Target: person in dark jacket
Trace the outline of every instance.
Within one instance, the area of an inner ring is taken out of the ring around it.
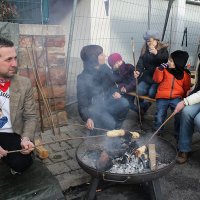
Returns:
[[[110,130],[115,129],[121,128],[123,122],[128,112],[129,108],[129,104],[127,100],[120,95],[114,81],[110,79],[111,75],[111,70],[105,63],[105,56],[103,53],[103,47],[96,45],[88,45],[83,47],[80,53],[81,58],[83,62],[83,71],[78,75],[77,80],[77,92],[78,106],[78,110],[82,119],[86,122],[86,127],[90,130],[97,128],[101,128]],[[95,134],[95,130],[90,133]]]
[[[129,101],[130,109],[134,111],[136,111],[136,106],[134,103],[134,99],[136,99],[132,96],[126,94],[133,91],[134,91],[136,87],[136,81],[134,77],[134,71],[135,69],[133,65],[129,64],[124,62],[121,55],[118,53],[112,53],[108,58],[108,63],[113,70],[113,76],[121,94]]]
[[[139,78],[139,84],[137,89],[138,95],[146,95],[154,99],[157,89],[158,84],[153,81],[153,74],[157,66],[159,66],[163,63],[166,63],[168,59],[169,55],[168,51],[167,49],[168,45],[160,42],[160,36],[158,31],[152,30],[148,30],[144,35],[143,37],[146,42],[142,48],[140,57],[139,58],[136,68],[137,69],[134,75]],[[141,100],[140,103],[141,110],[144,114],[147,111],[151,104],[150,102]]]

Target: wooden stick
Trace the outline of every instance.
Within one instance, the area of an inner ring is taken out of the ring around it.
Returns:
[[[149,144],[148,147],[149,156],[150,164],[150,169],[153,171],[157,170],[156,169],[156,153],[155,144]]]
[[[38,144],[33,147],[33,149],[40,146],[45,145],[53,144],[54,143],[66,141],[71,140],[82,139],[86,139],[95,138],[104,137],[108,135],[98,135],[96,136],[84,136],[69,138],[61,139],[49,142],[46,142]],[[20,150],[18,150],[8,151],[7,154],[21,152],[27,151],[23,149]]]
[[[159,131],[172,117],[177,113],[175,112],[173,112],[163,123],[162,125],[161,123],[161,125],[153,134],[149,139],[144,145],[139,145],[141,146],[137,147],[137,149],[141,147],[142,146],[147,146]],[[131,157],[134,153],[136,149],[135,147],[132,151],[132,152],[129,156],[128,160],[130,160]]]
[[[139,96],[134,92],[129,92],[128,95],[134,96],[138,97],[137,96],[142,99],[147,100],[152,102],[156,102],[156,99],[148,97],[149,96],[142,96],[144,95]]]
[[[140,130],[142,130],[142,125],[141,112],[139,99],[138,94],[138,78],[135,78],[136,82],[136,97],[138,109],[138,113],[140,126]],[[135,47],[133,38],[131,38],[132,44],[132,50],[133,56],[133,60],[135,71],[136,72],[137,71],[135,57]]]

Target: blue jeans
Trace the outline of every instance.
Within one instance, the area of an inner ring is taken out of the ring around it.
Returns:
[[[154,98],[156,94],[158,85],[157,83],[150,84],[143,81],[142,81],[138,84],[137,93],[138,91],[138,95],[146,95],[152,98]]]
[[[181,100],[180,98],[175,98],[177,99],[157,99],[156,102],[156,109],[155,120],[154,129],[156,130],[162,125],[165,120],[167,116],[167,111],[169,107],[173,113],[176,106]],[[180,125],[180,113],[177,113],[175,116],[174,126],[175,130],[175,136],[178,136]],[[163,129],[164,128],[161,128],[161,132]]]
[[[180,127],[179,140],[178,145],[179,151],[184,152],[190,152],[191,150],[192,138],[194,130],[194,126],[196,126],[199,131],[200,129],[200,103],[189,106],[187,106],[182,110],[181,114]]]

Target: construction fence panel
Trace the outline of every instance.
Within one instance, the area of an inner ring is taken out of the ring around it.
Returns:
[[[102,46],[106,55],[115,52],[119,52],[125,61],[133,64],[133,54],[131,42],[133,38],[135,46],[134,51],[137,63],[137,61],[140,55],[141,49],[144,44],[143,33],[149,29],[151,29],[159,31],[161,37],[163,32],[169,1],[167,0],[139,0],[141,1],[133,0],[81,0],[77,2],[72,39],[68,74],[68,82],[67,86],[68,96],[68,104],[76,102],[76,83],[77,75],[81,72],[83,68],[80,56],[81,48],[86,45],[93,44],[97,44]],[[172,5],[167,22],[166,29],[163,42],[169,43],[169,50],[170,52],[175,49],[173,48],[187,50],[190,56],[189,61],[193,67],[196,65],[196,59],[199,42],[199,28],[200,24],[199,20],[200,10],[200,5],[195,5],[187,4],[182,8],[186,10],[184,16],[176,15],[177,7],[177,2],[180,0],[175,0]],[[185,44],[186,36],[184,36],[184,31],[187,27],[187,47]],[[182,29],[178,30],[176,25],[182,23]],[[178,36],[178,40],[174,39],[174,35]],[[181,43],[184,37],[184,43],[182,47]]]

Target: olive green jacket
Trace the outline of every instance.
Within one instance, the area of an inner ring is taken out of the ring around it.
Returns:
[[[12,126],[14,132],[21,135],[21,137],[28,137],[32,140],[33,140],[35,131],[36,129],[37,121],[35,104],[31,82],[28,78],[17,75],[13,75],[15,76],[11,79],[10,92],[10,114]]]

